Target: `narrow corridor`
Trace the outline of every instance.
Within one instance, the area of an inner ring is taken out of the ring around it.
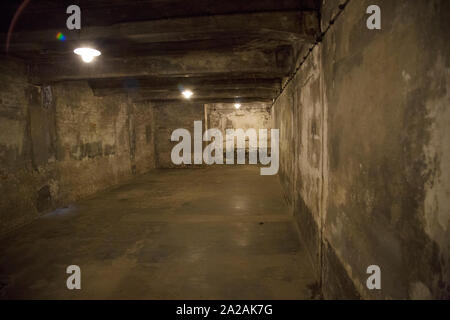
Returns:
[[[310,300],[450,300],[450,40],[450,0],[224,0],[76,0],[10,0],[0,2],[2,46],[0,57],[0,299],[135,299],[178,300],[195,299]],[[273,315],[282,310],[274,304]]]

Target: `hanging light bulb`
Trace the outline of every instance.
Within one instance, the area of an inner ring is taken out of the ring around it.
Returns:
[[[82,60],[87,63],[88,63],[92,62],[94,58],[101,55],[101,52],[95,49],[89,48],[78,48],[74,50],[74,53],[81,56]]]
[[[240,103],[235,103],[234,106],[236,109],[240,109],[241,105]]]
[[[193,92],[190,90],[184,90],[182,93],[183,96],[187,99],[189,99],[193,96]]]

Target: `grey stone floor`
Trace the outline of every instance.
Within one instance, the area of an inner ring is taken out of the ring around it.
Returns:
[[[300,243],[295,224],[282,197],[280,185],[276,176],[262,177],[257,167],[245,166],[219,166],[199,169],[156,170],[127,183],[45,216],[0,240],[0,298],[5,299],[301,299],[313,298],[311,289],[316,281],[306,250]],[[66,285],[66,268],[69,264],[81,267],[81,290],[67,290]]]

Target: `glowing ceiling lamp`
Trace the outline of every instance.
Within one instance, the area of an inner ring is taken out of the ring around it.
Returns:
[[[101,54],[101,52],[95,49],[89,48],[78,48],[74,50],[74,53],[81,56],[82,60],[87,63],[89,63],[93,61],[94,57],[100,56]]]
[[[234,106],[236,109],[240,109],[241,105],[240,103],[235,103]]]
[[[187,99],[189,99],[193,96],[193,92],[190,90],[184,90],[182,93],[183,96]]]

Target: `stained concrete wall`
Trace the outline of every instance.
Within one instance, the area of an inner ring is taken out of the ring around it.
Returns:
[[[325,36],[323,43],[316,47],[296,77],[273,106],[274,128],[280,127],[281,137],[281,182],[298,220],[301,233],[311,252],[312,259],[320,271],[323,292],[326,298],[450,298],[450,233],[449,229],[450,209],[450,171],[448,166],[450,154],[449,74],[450,52],[446,34],[449,29],[450,1],[387,1],[351,1],[342,15]],[[382,12],[382,30],[372,31],[366,28],[366,8],[373,4],[380,5]],[[371,291],[366,288],[367,268],[371,265],[379,265],[381,269],[382,289]],[[323,1],[322,15],[324,27],[338,10],[339,1]]]
[[[156,167],[156,149],[155,151],[156,125],[153,109],[153,105],[149,102],[137,102],[132,105],[133,109],[131,113],[133,121],[133,126],[134,130],[132,136],[131,145],[134,146],[134,167],[137,174],[148,172]]]
[[[323,123],[322,102],[321,104],[320,52],[316,50],[304,66],[302,70],[275,103],[273,107],[273,127],[280,130],[280,165],[279,174],[284,190],[285,197],[295,213],[303,239],[307,247],[316,270],[320,270],[320,248],[319,231],[321,223],[322,175]]]
[[[172,148],[180,142],[171,142],[171,134],[177,129],[186,129],[190,132],[191,136],[192,156],[193,154],[194,140],[194,121],[202,121],[203,131],[205,127],[204,104],[190,102],[185,102],[168,102],[154,103],[155,125],[155,140],[156,166],[159,168],[177,168],[186,167],[183,165],[174,165],[171,159]]]
[[[156,166],[159,168],[175,168],[190,167],[194,166],[193,162],[194,134],[194,121],[202,121],[202,135],[206,129],[216,128],[222,131],[224,139],[224,152],[226,144],[226,129],[236,129],[240,128],[246,130],[250,128],[259,129],[270,129],[271,123],[271,115],[269,109],[270,105],[263,103],[243,104],[242,110],[236,110],[233,104],[226,103],[206,104],[191,102],[169,102],[165,103],[153,103],[155,118],[155,142]],[[192,159],[192,165],[176,165],[172,163],[171,157],[171,153],[174,146],[180,142],[171,142],[171,136],[174,131],[179,128],[187,129],[191,135]],[[203,147],[210,143],[203,142]],[[270,133],[268,143],[270,147]]]
[[[246,131],[249,129],[255,129],[258,135],[259,133],[259,129],[268,129],[268,145],[270,148],[270,131],[272,123],[270,109],[271,104],[254,102],[256,103],[242,103],[240,109],[236,109],[232,103],[225,103],[207,104],[205,110],[207,119],[206,121],[208,129],[216,128],[222,132],[223,138],[223,147],[225,152],[227,139],[226,134],[227,129],[242,129]],[[246,148],[248,151],[250,141],[246,144]],[[256,143],[253,147],[257,147],[257,141]]]
[[[1,176],[0,195],[0,235],[19,226],[27,223],[47,212],[98,191],[119,183],[135,174],[147,171],[154,167],[154,132],[152,108],[148,105],[132,104],[125,96],[95,97],[86,82],[61,83],[49,86],[37,87],[27,83],[27,67],[19,60],[5,59],[1,61],[0,92],[0,172]]]
[[[34,102],[36,95],[33,88],[27,84],[27,67],[19,61],[10,59],[0,62],[0,171],[0,232],[33,219],[37,214],[36,203],[39,197],[39,185],[42,180],[37,172],[33,170],[32,155],[32,148],[30,134],[30,115],[29,108]]]

